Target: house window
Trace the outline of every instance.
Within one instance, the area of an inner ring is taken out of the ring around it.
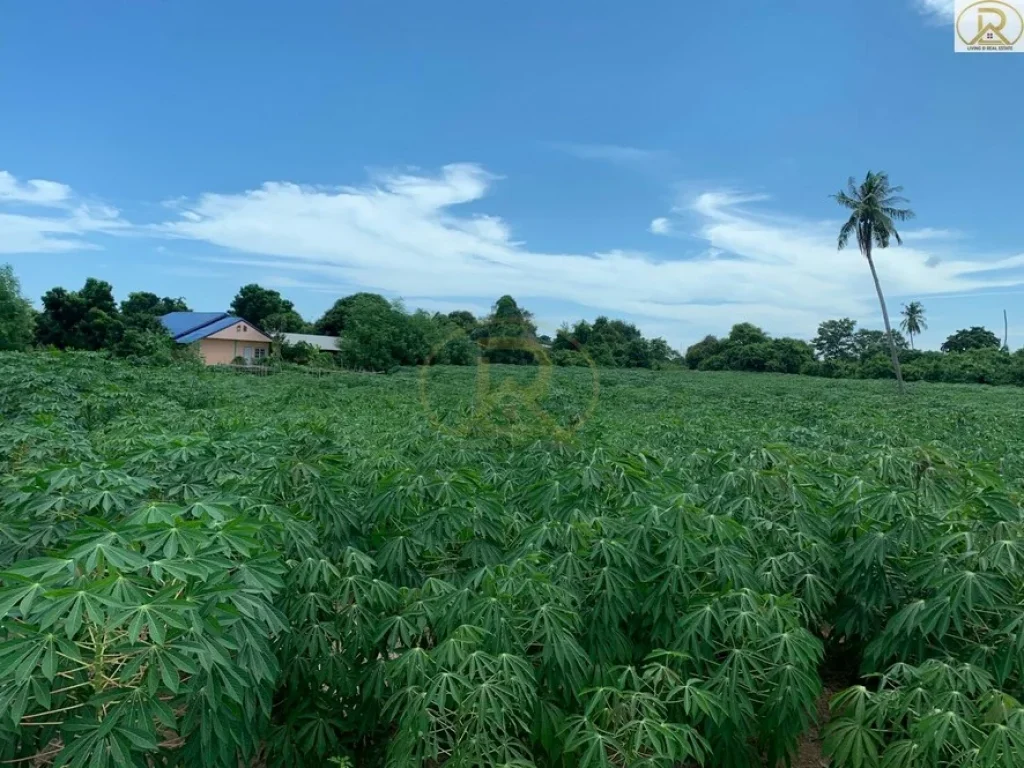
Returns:
[[[267,354],[267,350],[261,347],[255,349],[255,359],[260,360],[266,358]]]

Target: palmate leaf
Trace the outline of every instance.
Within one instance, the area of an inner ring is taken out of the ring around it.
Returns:
[[[1015,730],[1016,703],[994,686],[1018,692],[1022,673],[1020,541],[1024,422],[1006,390],[919,384],[912,407],[893,402],[877,383],[661,371],[600,370],[600,402],[568,440],[537,434],[497,408],[466,434],[450,435],[428,424],[416,384],[419,374],[321,376],[285,371],[262,377],[135,365],[70,353],[0,357],[0,554],[0,567],[24,579],[0,577],[0,600],[13,600],[0,627],[0,686],[2,761],[97,731],[94,678],[107,687],[98,700],[133,728],[173,716],[180,744],[157,756],[128,741],[128,764],[154,760],[192,766],[248,764],[261,741],[275,765],[324,765],[342,754],[358,766],[579,765],[583,757],[621,767],[672,766],[672,729],[689,726],[707,745],[707,768],[746,768],[782,759],[812,710],[821,636],[832,656],[825,665],[879,681],[855,719],[856,703],[834,714],[878,731],[878,761],[891,766],[982,768],[1019,763],[1017,744],[993,725]],[[590,371],[553,368],[550,391],[541,400],[558,417],[586,412]],[[474,391],[475,371],[433,366],[427,390],[438,413],[457,413]],[[586,689],[614,686],[614,705],[592,713],[598,737],[567,753],[568,720],[587,711]],[[164,589],[191,606],[184,628],[141,620],[133,644],[130,625]],[[66,552],[113,532],[113,561],[100,551],[91,570]],[[455,675],[460,702],[445,694],[444,711],[424,702],[425,690],[443,674]],[[532,381],[536,366],[491,370],[496,379]],[[966,747],[953,724],[941,732],[935,709],[964,721]],[[15,727],[10,710],[58,725]],[[915,741],[922,721],[938,734],[926,749]],[[44,630],[37,621],[56,601],[60,610]],[[35,715],[88,701],[89,705],[45,718]],[[91,506],[103,524],[77,517]],[[55,562],[20,564],[25,557],[53,557]],[[110,616],[136,610],[118,625]]]
[[[929,756],[923,747],[912,740],[900,740],[891,743],[886,748],[881,761],[881,768],[925,768],[929,763]]]
[[[690,678],[686,682],[671,689],[668,696],[668,701],[679,701],[686,716],[697,722],[703,717],[709,718],[712,722],[717,723],[723,720],[726,716],[726,710],[719,697],[708,689],[706,682],[695,678]]]
[[[652,755],[652,764],[671,766],[691,761],[703,764],[705,755],[709,748],[706,742],[692,728],[679,724],[643,719],[626,723],[617,734],[618,740],[623,744],[635,755]]]
[[[564,748],[567,752],[576,756],[577,764],[581,768],[612,768],[621,761],[622,748],[611,734],[603,733],[583,716],[570,717],[565,724]]]
[[[826,730],[823,748],[826,754],[830,755],[842,766],[852,768],[874,768],[879,765],[879,751],[883,741],[874,729],[852,719],[842,718],[831,723]]]

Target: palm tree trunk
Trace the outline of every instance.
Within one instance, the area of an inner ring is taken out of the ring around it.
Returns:
[[[915,349],[914,344],[914,335],[912,332],[908,332],[908,334],[910,342],[911,349],[913,350]]]
[[[900,394],[905,394],[905,387],[898,355],[891,329],[889,317],[884,297],[870,251],[870,244],[865,255],[869,265],[883,315],[884,324],[889,344],[892,363],[897,380]]]

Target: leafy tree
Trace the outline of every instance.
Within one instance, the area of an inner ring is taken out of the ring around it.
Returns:
[[[853,351],[857,358],[863,361],[875,356],[888,354],[888,340],[886,334],[882,331],[866,329],[858,329],[853,335]],[[897,349],[901,352],[909,348],[906,340],[899,332],[892,332],[893,341]]]
[[[811,341],[819,358],[826,361],[849,360],[855,358],[857,354],[855,335],[856,321],[849,318],[823,321],[818,327],[818,335]]]
[[[784,337],[771,340],[769,357],[765,369],[769,372],[792,374],[802,373],[806,366],[814,362],[814,348],[805,341],[792,338]]]
[[[928,328],[925,318],[925,309],[922,303],[918,301],[914,301],[904,305],[901,313],[902,317],[900,325],[902,330],[908,334],[911,349],[914,349],[914,336],[918,335]]]
[[[315,331],[320,334],[336,336],[341,336],[346,327],[347,318],[351,308],[357,304],[365,308],[372,304],[381,312],[391,309],[392,305],[388,300],[378,294],[364,292],[360,292],[338,300],[314,324]]]
[[[163,327],[150,326],[147,319],[147,325],[127,324],[120,338],[111,346],[110,351],[115,357],[132,358],[152,364],[170,364],[175,361],[189,359],[191,353],[198,352],[188,345],[177,345]],[[136,317],[150,319],[152,316],[142,315]]]
[[[34,338],[35,314],[30,302],[22,296],[19,282],[10,265],[1,265],[0,270],[0,350],[25,350],[30,346]]]
[[[687,367],[695,370],[699,368],[704,361],[721,353],[725,343],[712,335],[708,335],[704,339],[689,347],[686,351],[684,357]]]
[[[524,365],[536,364],[539,345],[536,338],[536,327],[529,312],[521,308],[511,296],[505,295],[496,302],[490,315],[473,331],[473,338],[481,345],[483,358],[492,363]]]
[[[940,348],[942,352],[962,352],[992,348],[999,349],[1002,345],[1000,339],[991,331],[983,327],[977,326],[967,329],[961,329],[947,338]]]
[[[727,343],[731,345],[757,344],[767,342],[769,338],[768,334],[762,329],[755,325],[750,323],[744,322],[733,326],[727,339]]]
[[[639,367],[648,368],[661,366],[677,359],[679,354],[671,349],[664,339],[646,339],[635,325],[624,321],[600,316],[592,324],[583,319],[573,325],[564,324],[548,344],[553,353],[559,353],[552,358],[558,364],[576,365],[580,364],[622,368]]]
[[[169,361],[174,355],[174,344],[160,321],[161,317],[171,312],[191,310],[182,298],[159,297],[151,292],[132,292],[121,304],[121,313],[125,328],[123,336],[113,347],[114,354],[123,357],[148,358],[150,362]]]
[[[478,361],[481,350],[477,343],[470,337],[477,323],[469,312],[454,312],[447,315],[436,313],[431,315],[421,310],[410,315],[411,338],[415,344],[419,344],[419,339],[423,340],[420,351],[410,357],[410,364],[453,365],[475,365]]]
[[[899,195],[901,187],[891,185],[887,173],[874,173],[869,171],[859,187],[851,176],[847,191],[841,191],[833,196],[838,203],[851,211],[850,217],[841,229],[837,240],[839,251],[846,247],[851,237],[855,235],[858,246],[869,266],[882,312],[885,329],[889,342],[891,360],[900,391],[905,391],[897,349],[893,336],[883,293],[872,256],[873,247],[887,248],[892,240],[901,245],[903,243],[894,223],[906,221],[915,215],[909,208],[898,207],[908,201]]]
[[[67,291],[60,287],[49,290],[42,298],[43,310],[37,319],[36,338],[41,345],[52,345],[62,349],[74,349],[97,350],[111,347],[120,339],[124,329],[124,323],[114,299],[111,284],[89,277],[80,291]]]
[[[283,298],[278,291],[264,288],[256,284],[249,284],[242,287],[234,298],[229,308],[230,313],[243,318],[266,332],[279,332],[300,333],[308,330],[308,325],[294,308],[293,302]]]
[[[159,317],[172,312],[187,312],[191,310],[183,298],[159,297],[155,294],[150,292],[131,292],[127,299],[121,302],[121,312],[125,318],[143,316]]]
[[[449,312],[447,316],[448,320],[460,328],[467,334],[471,335],[478,325],[478,320],[470,311],[463,310]]]
[[[678,363],[681,357],[678,351],[669,346],[668,342],[659,336],[649,341],[649,354],[650,358],[654,364],[665,364]]]
[[[377,294],[361,292],[337,300],[314,325],[317,332],[340,337],[341,359],[346,366],[367,370],[385,371],[404,365],[438,364],[465,365],[476,364],[480,349],[469,337],[466,329],[475,329],[475,320],[469,312],[457,312],[446,315],[418,310],[408,313],[400,301],[391,302]]]
[[[348,367],[362,370],[387,371],[400,364],[400,349],[404,335],[398,313],[386,302],[382,303],[376,301],[369,295],[364,295],[351,302],[344,310],[344,334],[340,336],[339,346],[344,364]]]

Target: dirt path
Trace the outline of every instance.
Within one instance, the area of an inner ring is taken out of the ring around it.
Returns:
[[[816,705],[819,725],[809,730],[800,742],[792,764],[792,768],[826,768],[831,765],[831,761],[822,753],[822,732],[829,719],[829,700],[836,691],[830,687],[826,687],[819,698]]]

